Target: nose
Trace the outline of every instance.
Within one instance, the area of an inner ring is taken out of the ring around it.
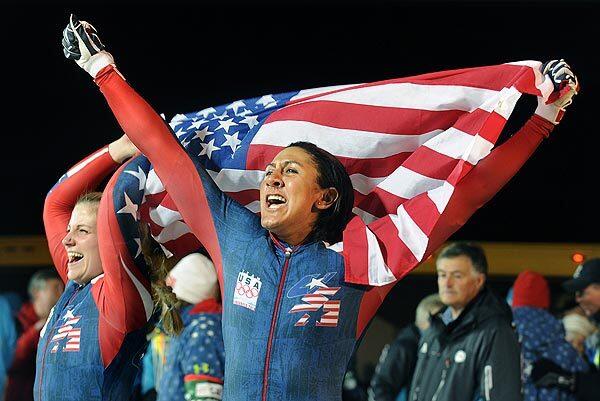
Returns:
[[[74,245],[74,241],[72,237],[70,232],[65,235],[65,236],[62,240],[62,244],[65,246],[70,246]]]
[[[266,176],[265,180],[267,186],[274,187],[278,188],[283,186],[283,182],[280,174],[274,171],[270,174],[271,175]]]

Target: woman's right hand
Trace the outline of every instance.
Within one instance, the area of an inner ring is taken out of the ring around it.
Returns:
[[[110,155],[116,163],[122,163],[126,160],[132,157],[140,151],[137,148],[130,140],[126,135],[124,135],[118,139],[110,144],[109,143],[108,150]]]

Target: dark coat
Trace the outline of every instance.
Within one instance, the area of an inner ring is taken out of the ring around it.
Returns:
[[[456,319],[447,325],[441,320],[446,308],[432,318],[431,328],[424,333],[420,342],[417,365],[413,379],[409,399],[413,401],[471,401],[479,399],[489,401],[515,401],[522,400],[521,386],[520,351],[516,335],[511,325],[512,315],[510,308],[505,302],[496,297],[489,289],[484,288]]]
[[[394,401],[403,388],[408,388],[411,383],[417,359],[417,353],[419,342],[421,335],[419,330],[414,324],[410,324],[401,330],[395,340],[384,348],[381,355],[369,388],[369,400],[386,401]]]

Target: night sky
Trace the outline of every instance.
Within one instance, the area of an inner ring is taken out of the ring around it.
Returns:
[[[312,5],[280,7],[274,3],[254,7],[232,3],[227,7],[202,7],[170,2],[162,4],[72,6],[6,5],[1,12],[1,30],[3,114],[1,171],[3,216],[0,235],[42,234],[41,212],[45,193],[73,163],[122,134],[106,103],[88,75],[62,54],[59,38],[71,12],[94,24],[127,79],[156,109],[170,117],[179,112],[189,112],[243,98],[312,87],[375,81],[441,70],[531,59],[566,58],[580,78],[582,90],[561,124],[505,189],[471,219],[453,238],[498,241],[599,242],[597,203],[600,133],[597,127],[600,60],[597,42],[600,37],[600,5],[570,2],[534,3],[488,3],[484,5],[428,2],[406,6],[367,2],[368,7],[338,2],[325,8]],[[519,109],[524,116],[530,104],[526,102]]]

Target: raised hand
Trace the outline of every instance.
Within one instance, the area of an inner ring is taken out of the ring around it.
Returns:
[[[96,30],[92,25],[85,21],[80,21],[76,16],[72,14],[68,24],[63,32],[62,45],[64,54],[66,58],[73,60],[93,77],[103,68],[110,64],[115,64],[111,54],[104,50],[106,48],[100,40]]]
[[[549,78],[553,84],[555,90],[546,103],[542,98],[538,98],[538,106],[535,113],[555,124],[559,123],[563,116],[566,108],[573,102],[573,97],[579,92],[579,85],[578,80],[568,64],[562,59],[558,60],[551,60],[543,64],[540,71]]]

